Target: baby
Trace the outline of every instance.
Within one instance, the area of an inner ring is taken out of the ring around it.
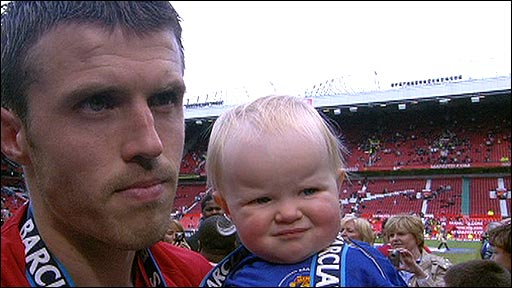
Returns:
[[[406,286],[390,263],[379,251],[367,244],[357,241],[346,243],[340,235],[340,224],[339,189],[345,177],[343,154],[345,148],[339,142],[331,127],[314,107],[295,97],[287,96],[267,96],[225,112],[215,121],[210,137],[207,159],[207,170],[208,184],[213,188],[216,201],[235,224],[242,245],[220,262],[203,280],[202,287],[223,286],[265,286],[280,287],[303,286]]]

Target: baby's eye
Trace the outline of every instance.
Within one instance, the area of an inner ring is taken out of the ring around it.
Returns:
[[[262,197],[251,201],[251,203],[260,204],[264,204],[269,202],[272,200],[268,197]]]
[[[309,195],[311,195],[317,192],[319,190],[315,188],[306,188],[308,189],[304,189],[303,192],[306,196]]]

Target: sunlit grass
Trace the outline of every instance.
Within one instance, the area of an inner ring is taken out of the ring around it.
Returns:
[[[443,253],[438,251],[433,252],[434,254],[439,255],[450,260],[453,264],[457,264],[463,262],[476,259],[480,259],[480,254],[481,242],[477,241],[458,241],[448,240],[448,247],[453,248],[461,248],[472,249],[472,252],[466,253],[451,253],[448,251]],[[440,242],[436,240],[425,240],[426,245],[432,248],[437,248]]]

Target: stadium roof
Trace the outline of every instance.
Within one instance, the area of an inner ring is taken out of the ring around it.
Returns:
[[[386,90],[371,91],[346,94],[341,93],[335,94],[325,93],[325,95],[307,97],[316,108],[332,108],[349,109],[352,107],[362,107],[406,104],[411,102],[432,101],[447,101],[457,98],[472,98],[471,101],[478,101],[478,97],[484,97],[492,95],[511,93],[511,75],[506,76],[499,76],[481,79],[471,79],[452,82],[451,81],[441,82],[429,82],[426,84],[423,82],[404,85]],[[210,105],[198,105],[192,108],[188,107],[185,108],[185,120],[196,120],[216,118],[224,111],[233,107],[235,105],[222,105],[221,102]]]

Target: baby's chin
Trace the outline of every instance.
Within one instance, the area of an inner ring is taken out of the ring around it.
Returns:
[[[330,245],[340,246],[345,241],[337,241],[338,232],[330,230],[326,231],[311,229],[306,232],[302,235],[286,235],[283,237],[263,237],[258,241],[248,241],[245,244],[242,238],[242,241],[247,249],[260,258],[270,263],[283,264],[293,264],[301,262],[320,252],[325,253],[333,249],[340,253],[341,247],[330,247]],[[336,251],[331,252],[336,253]]]

